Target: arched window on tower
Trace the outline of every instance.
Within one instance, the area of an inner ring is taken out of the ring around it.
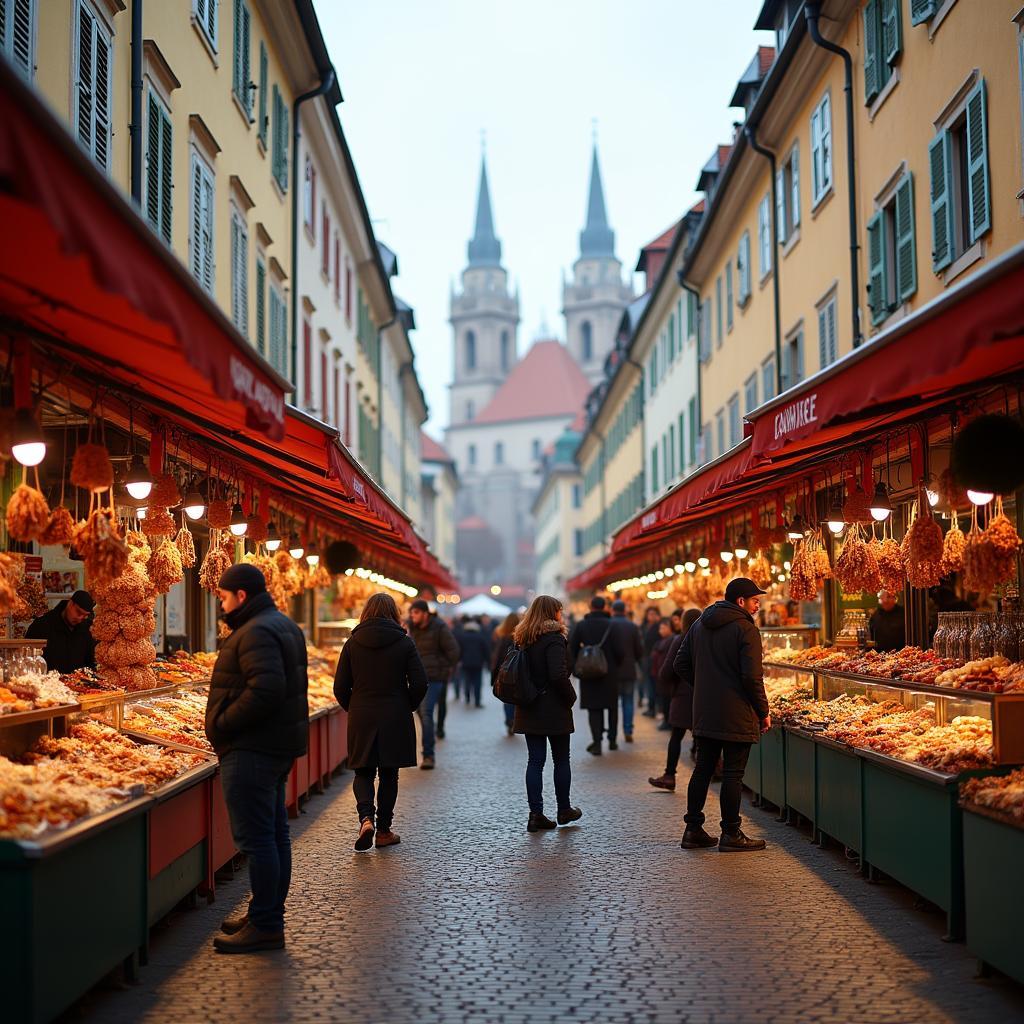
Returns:
[[[502,331],[500,341],[500,352],[501,368],[502,372],[508,372],[510,361],[510,336],[508,331]]]
[[[466,332],[465,339],[465,365],[467,370],[475,370],[476,366],[476,342],[475,333],[471,330]]]
[[[593,357],[593,349],[592,326],[589,321],[583,321],[581,325],[581,355],[582,361],[587,362],[591,361]]]

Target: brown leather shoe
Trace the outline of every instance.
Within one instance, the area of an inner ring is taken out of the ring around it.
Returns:
[[[361,852],[369,849],[373,845],[374,829],[374,824],[371,818],[366,818],[361,823],[360,830],[354,845],[354,849]]]
[[[649,784],[656,788],[662,789],[670,792],[674,792],[676,787],[676,781],[675,776],[666,773],[659,777],[655,778],[653,777],[649,778]]]
[[[241,954],[269,950],[283,949],[285,944],[284,932],[277,933],[261,931],[248,922],[243,928],[233,935],[219,935],[214,938],[214,948],[221,953],[237,953]]]
[[[240,913],[226,917],[222,922],[220,928],[221,932],[228,935],[232,935],[242,930],[249,921],[248,913],[248,909]]]
[[[399,844],[402,841],[399,835],[390,830],[384,831],[376,831],[375,846],[379,849]]]

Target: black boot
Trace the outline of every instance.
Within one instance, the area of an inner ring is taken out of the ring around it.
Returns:
[[[557,814],[557,821],[558,825],[565,825],[578,820],[582,817],[582,810],[579,808],[570,807],[564,810],[559,810]]]
[[[593,755],[598,756],[602,756],[602,748],[600,740],[596,740],[586,747],[587,751]]]
[[[719,851],[724,852],[747,852],[764,850],[766,846],[765,840],[749,839],[739,828],[732,832],[723,832],[718,843]]]
[[[688,825],[684,832],[681,842],[681,848],[689,850],[710,848],[717,845],[717,841],[705,831],[702,826],[692,826]]]
[[[542,813],[530,812],[527,827],[527,832],[534,833],[541,830],[551,830],[557,827],[556,823],[548,818]]]
[[[285,944],[284,932],[274,933],[261,931],[248,922],[244,927],[234,934],[222,934],[214,937],[214,948],[221,953],[229,953],[242,954],[266,950],[283,949]]]

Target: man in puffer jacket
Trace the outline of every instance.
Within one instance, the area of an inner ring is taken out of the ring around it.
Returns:
[[[294,760],[306,752],[308,737],[307,663],[305,639],[297,624],[277,610],[261,572],[255,565],[237,564],[225,571],[217,589],[226,622],[232,631],[221,647],[212,675],[204,730],[219,757],[222,786],[235,844],[248,858],[252,897],[246,913],[226,919],[214,944],[219,952],[244,953],[284,947],[284,905],[291,877],[291,849],[285,802],[285,785]]]
[[[694,687],[692,730],[697,742],[697,762],[689,784],[686,828],[680,845],[685,849],[699,849],[717,845],[721,852],[763,850],[766,842],[747,838],[741,830],[740,809],[743,777],[751,745],[772,726],[763,681],[761,636],[752,616],[758,612],[762,591],[748,578],[735,578],[728,583],[724,599],[707,608],[686,634],[672,664],[678,678]],[[718,842],[704,830],[704,805],[719,756],[724,760],[720,795],[722,835]]]
[[[431,770],[435,768],[435,736],[443,737],[443,712],[448,682],[460,658],[460,648],[451,631],[439,617],[432,613],[427,602],[418,598],[410,605],[410,634],[416,646],[429,681],[427,695],[416,710],[421,720],[423,753],[420,763],[420,769]],[[434,709],[438,708],[438,721],[435,728]]]

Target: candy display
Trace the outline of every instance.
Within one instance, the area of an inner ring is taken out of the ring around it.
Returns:
[[[967,802],[1006,814],[1020,821],[1024,821],[1024,769],[1017,769],[1005,775],[971,779],[961,784],[960,789],[961,799]]]
[[[62,681],[74,694],[84,695],[109,692],[116,692],[119,688],[103,678],[98,671],[90,668],[82,668],[61,676]]]
[[[210,752],[212,748],[205,736],[205,716],[207,697],[205,693],[188,690],[181,690],[176,693],[136,702],[126,707],[123,722],[124,729],[158,740],[179,744]]]
[[[63,705],[73,705],[77,703],[75,695],[62,680],[58,673],[51,672],[44,674],[25,673],[5,680],[3,688],[12,698],[5,699],[0,693],[0,714],[56,707]]]

